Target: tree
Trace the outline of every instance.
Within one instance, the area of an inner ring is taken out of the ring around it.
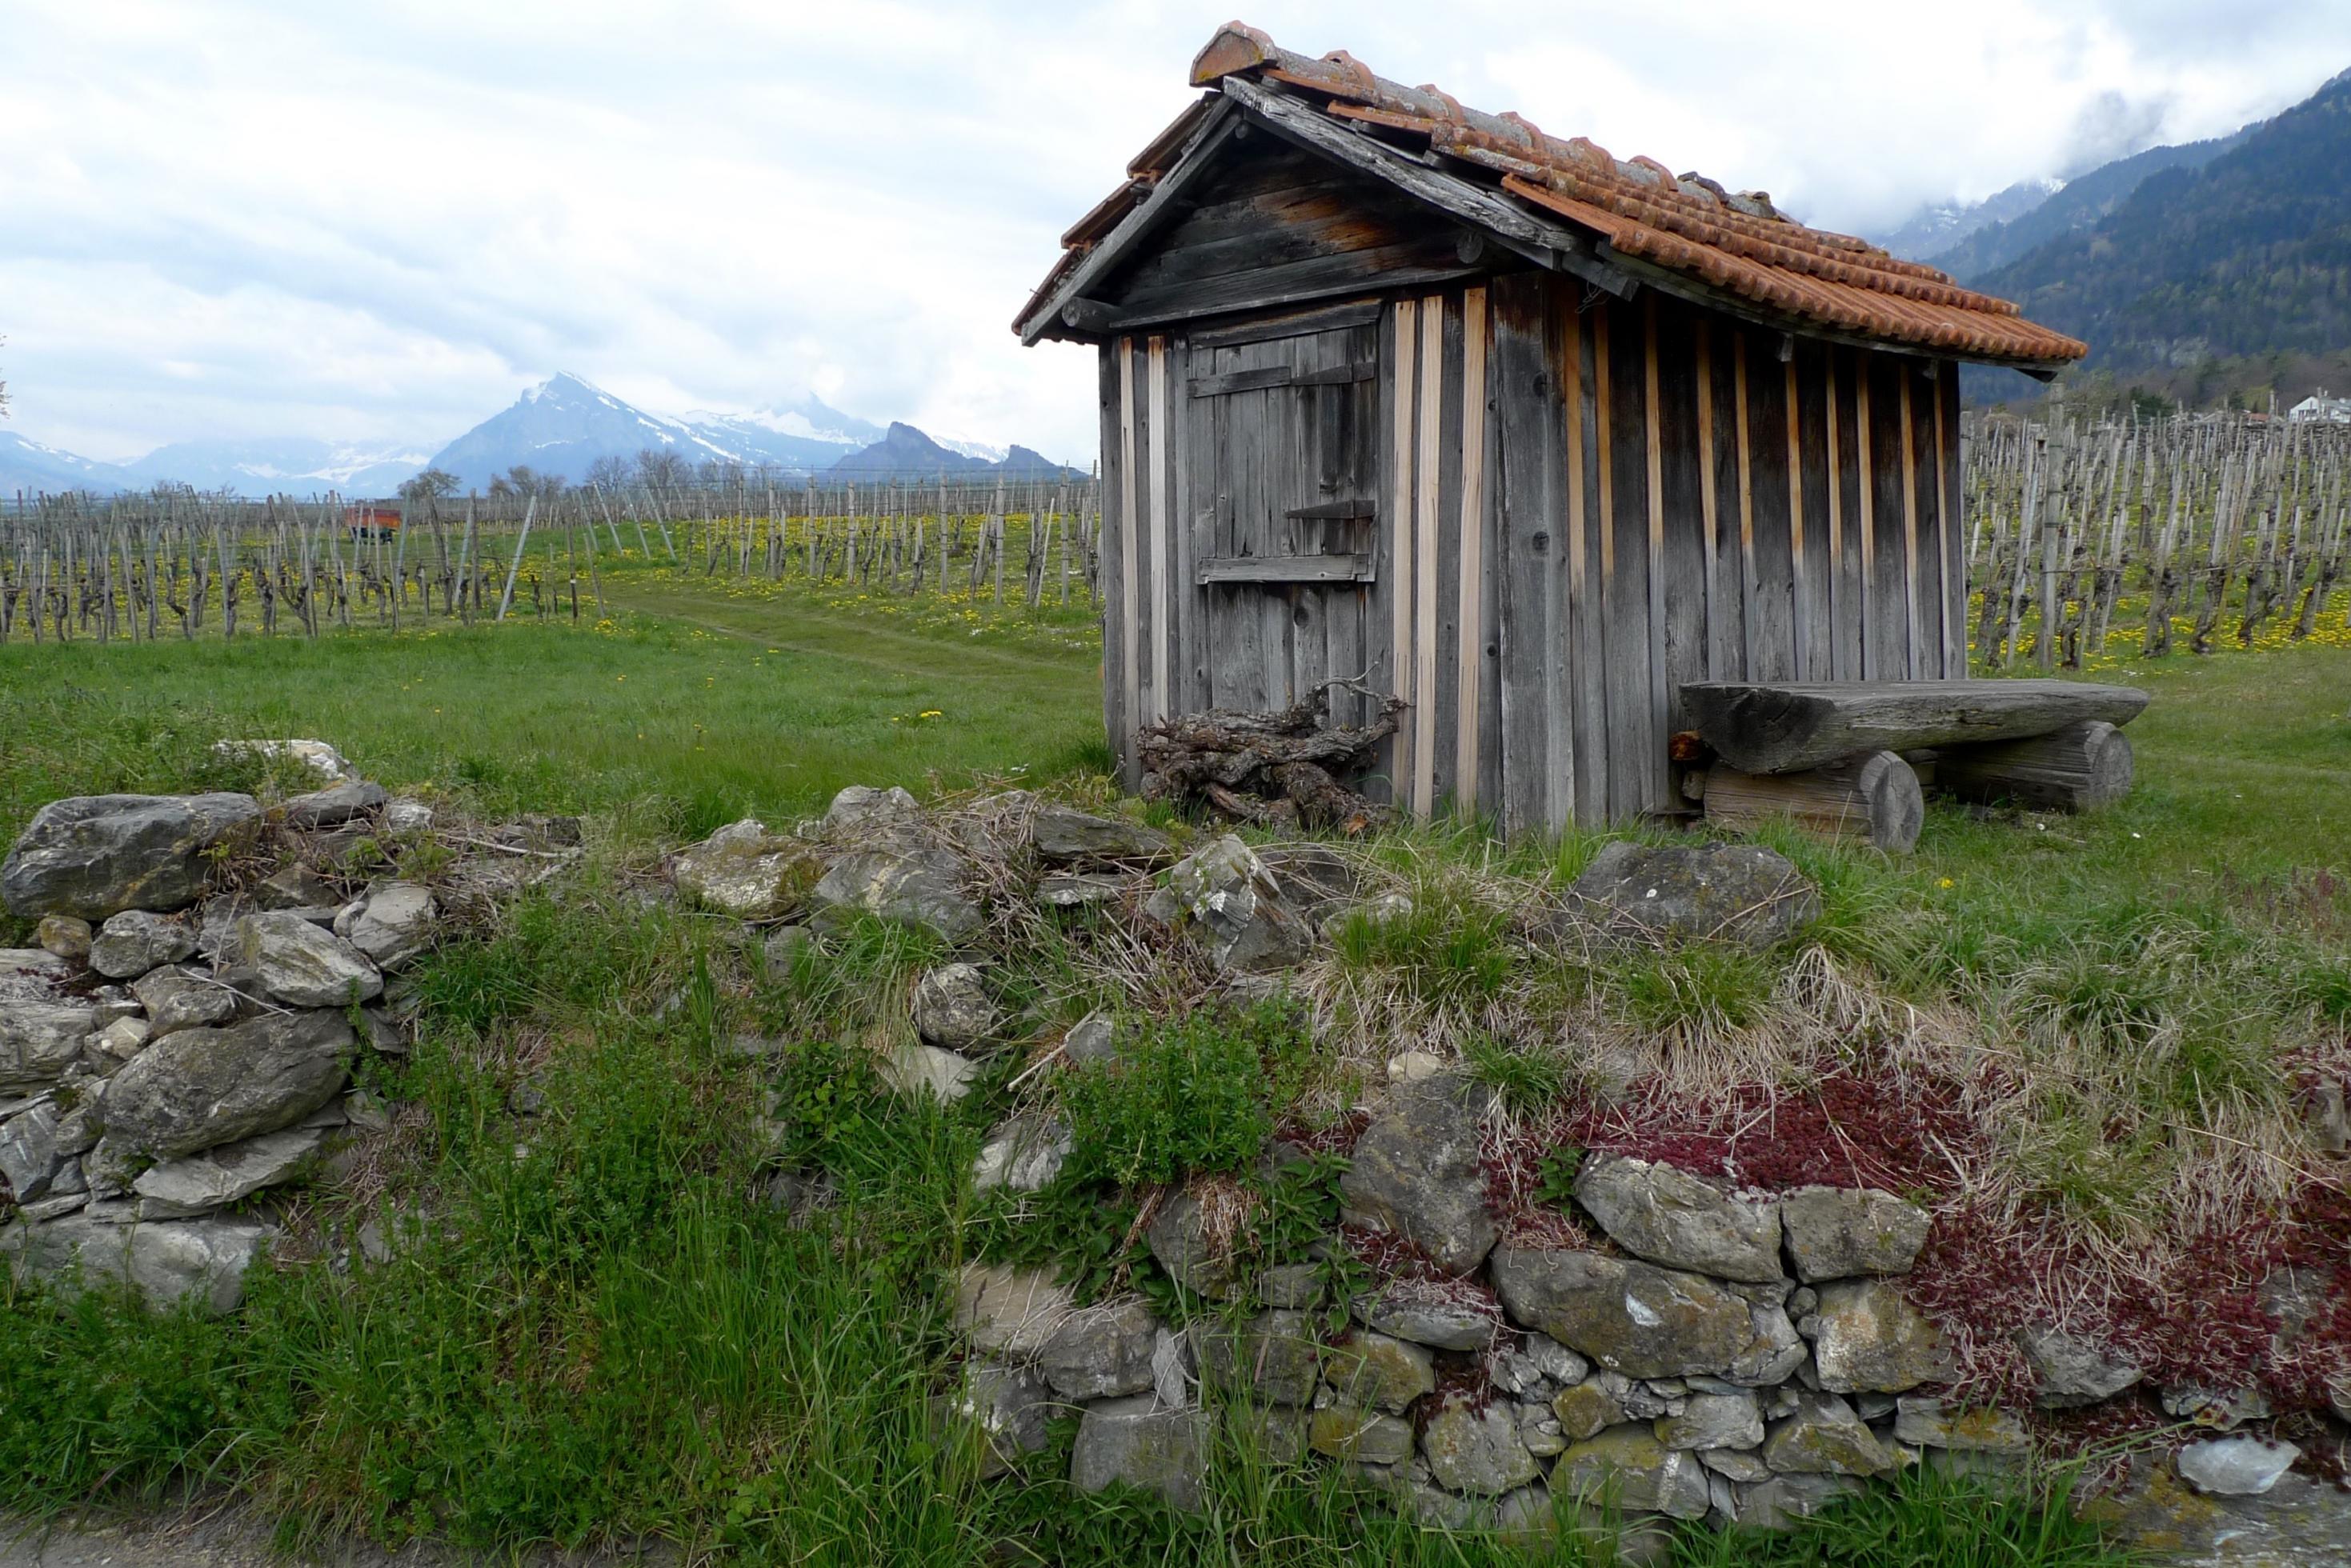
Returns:
[[[630,461],[616,455],[610,454],[597,458],[586,471],[585,483],[604,491],[618,492],[632,483],[632,466]]]
[[[401,499],[413,502],[441,499],[455,495],[461,488],[459,478],[446,471],[435,467],[427,469],[398,486],[397,494]]]
[[[688,476],[688,464],[679,453],[666,449],[648,447],[637,454],[636,464],[641,483],[656,487],[675,487],[683,484]]]

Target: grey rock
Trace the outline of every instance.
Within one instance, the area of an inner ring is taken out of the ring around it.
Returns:
[[[1704,1518],[1709,1503],[1707,1472],[1693,1452],[1665,1448],[1646,1424],[1631,1423],[1614,1426],[1569,1447],[1560,1457],[1550,1479],[1552,1490],[1591,1504],[1607,1501],[1619,1508],[1666,1514],[1678,1519]]]
[[[1130,884],[1120,877],[1091,873],[1055,873],[1040,878],[1036,891],[1037,901],[1046,907],[1063,909],[1083,908],[1113,902],[1125,893]]]
[[[2072,1408],[2096,1403],[2138,1384],[2143,1370],[2129,1358],[2089,1338],[2043,1325],[2020,1331],[2015,1339],[2037,1381],[2036,1406],[2045,1409]]]
[[[1767,1465],[1777,1473],[1871,1475],[1894,1468],[1894,1457],[1845,1400],[1834,1394],[1799,1393],[1794,1414],[1772,1422],[1761,1451]]]
[[[976,1347],[1019,1362],[1037,1358],[1076,1306],[1071,1292],[1044,1272],[975,1262],[965,1265],[958,1277],[953,1325]]]
[[[1514,1411],[1507,1403],[1489,1404],[1480,1409],[1465,1401],[1447,1401],[1425,1421],[1420,1435],[1421,1452],[1436,1482],[1452,1492],[1499,1497],[1539,1478],[1541,1470],[1521,1438]]]
[[[967,962],[954,962],[925,971],[915,983],[911,1007],[914,1023],[922,1038],[934,1045],[965,1054],[977,1054],[990,1043],[999,1023],[999,1012],[977,968]]]
[[[331,783],[357,777],[356,772],[334,745],[316,739],[289,739],[282,740],[221,740],[212,747],[216,754],[231,760],[289,761],[299,764],[322,780]]]
[[[1059,1120],[1022,1115],[1008,1119],[992,1133],[973,1164],[974,1190],[984,1192],[1002,1188],[1017,1192],[1034,1193],[1050,1183],[1059,1173],[1073,1147],[1069,1127]]]
[[[1748,1296],[1752,1334],[1748,1345],[1723,1373],[1726,1380],[1741,1386],[1759,1388],[1783,1381],[1796,1373],[1808,1358],[1808,1349],[1786,1312],[1773,1299],[1773,1287],[1735,1284],[1729,1287],[1730,1293]]]
[[[1270,1307],[1305,1310],[1320,1303],[1323,1293],[1322,1272],[1317,1264],[1310,1262],[1277,1265],[1259,1271],[1254,1287],[1259,1303]]]
[[[69,1156],[59,1130],[65,1113],[53,1100],[45,1096],[0,1125],[0,1174],[18,1204],[33,1203],[47,1195]]]
[[[395,881],[371,885],[360,898],[336,916],[333,930],[381,969],[388,971],[402,966],[430,948],[439,915],[437,903],[429,889],[417,883]]]
[[[1586,1158],[1574,1184],[1574,1198],[1622,1247],[1650,1262],[1740,1281],[1769,1282],[1782,1276],[1779,1254],[1782,1229],[1777,1204],[1740,1200],[1669,1165],[1600,1154]]]
[[[114,1075],[105,1097],[106,1134],[101,1142],[119,1159],[171,1159],[295,1125],[326,1104],[342,1087],[354,1040],[350,1025],[339,1012],[273,1013],[225,1028],[185,1029],[151,1045]]]
[[[771,981],[781,981],[790,977],[797,964],[803,960],[808,944],[813,940],[813,933],[804,925],[788,924],[775,928],[762,940],[760,951],[766,978]]]
[[[48,1197],[18,1205],[17,1216],[28,1225],[35,1225],[72,1213],[86,1207],[89,1201],[89,1195],[85,1185],[78,1190],[69,1193],[53,1193]],[[0,1244],[0,1251],[5,1251],[5,1244]]]
[[[1155,1492],[1174,1506],[1188,1511],[1198,1509],[1210,1445],[1212,1417],[1204,1410],[1162,1410],[1149,1396],[1093,1404],[1081,1417],[1072,1451],[1071,1482],[1081,1491],[1094,1492],[1118,1482]]]
[[[841,790],[830,804],[820,829],[831,842],[848,844],[878,836],[889,837],[922,822],[924,813],[920,803],[905,790],[895,785],[883,788],[852,784]]]
[[[1331,915],[1358,900],[1361,891],[1359,874],[1348,857],[1327,845],[1305,839],[1267,845],[1258,851],[1259,861],[1276,880],[1286,904],[1311,927],[1318,929]]]
[[[151,1042],[183,1029],[216,1025],[230,1022],[238,1009],[236,993],[210,977],[182,966],[168,966],[148,973],[131,983],[131,990],[146,1012]]]
[[[1897,1401],[1894,1434],[1896,1441],[1915,1447],[2023,1457],[2031,1451],[2031,1438],[2021,1421],[2011,1413],[1993,1407],[1955,1408],[1936,1397],[1903,1397]]]
[[[1809,1282],[1853,1276],[1899,1274],[1908,1272],[1927,1237],[1931,1220],[1927,1211],[1890,1193],[1873,1189],[1812,1186],[1783,1194],[1779,1206],[1788,1248],[1800,1278]]]
[[[1194,1407],[1196,1370],[1191,1350],[1188,1332],[1175,1333],[1162,1326],[1155,1334],[1151,1361],[1153,1392],[1164,1409],[1186,1409]]]
[[[1491,1357],[1488,1374],[1497,1387],[1516,1397],[1547,1403],[1564,1388],[1582,1382],[1589,1373],[1589,1364],[1583,1356],[1542,1334],[1529,1331],[1521,1344],[1505,1347]]]
[[[2246,1435],[2215,1438],[2189,1444],[2179,1450],[2174,1461],[2180,1477],[2202,1493],[2222,1496],[2258,1496],[2269,1492],[2300,1456],[2301,1449],[2290,1442],[2268,1442]]]
[[[1501,1248],[1495,1251],[1491,1267],[1495,1286],[1510,1315],[1612,1370],[1639,1377],[1721,1373],[1749,1347],[1754,1334],[1749,1303],[1703,1276],[1579,1251]]]
[[[1945,1379],[1950,1365],[1939,1329],[1914,1308],[1891,1282],[1871,1279],[1828,1283],[1818,1287],[1819,1303],[1815,1315],[1814,1358],[1821,1387],[1834,1393],[1876,1392],[1899,1394],[1924,1383]]]
[[[70,1296],[93,1288],[127,1286],[138,1292],[151,1308],[161,1311],[185,1303],[215,1315],[233,1311],[243,1300],[246,1272],[266,1249],[275,1231],[253,1222],[222,1220],[118,1223],[97,1218],[89,1208],[39,1224],[10,1226],[0,1231],[0,1254],[6,1254],[19,1281],[41,1280]]]
[[[1049,1443],[1048,1421],[1058,1412],[1044,1379],[1034,1370],[977,1361],[966,1364],[956,1387],[939,1403],[948,1423],[969,1432],[979,1448],[979,1475],[988,1480],[1014,1469],[1024,1456],[1042,1450]]]
[[[820,850],[795,837],[770,833],[759,820],[747,817],[718,830],[705,840],[678,852],[671,863],[672,877],[680,892],[706,908],[746,920],[768,920],[788,915],[807,901],[827,868]]]
[[[86,961],[89,955],[93,934],[90,922],[70,915],[47,915],[39,919],[36,939],[40,948],[54,956],[73,962]]]
[[[338,905],[342,901],[334,887],[314,870],[298,862],[282,867],[250,888],[250,896],[256,907],[263,909],[302,909]]]
[[[1096,815],[1049,802],[1037,805],[1031,818],[1031,843],[1040,857],[1050,864],[1069,865],[1091,862],[1152,862],[1165,857],[1173,852],[1173,840],[1157,830],[1128,820]]]
[[[1513,1402],[1514,1414],[1520,1428],[1520,1438],[1530,1452],[1541,1459],[1552,1458],[1563,1450],[1571,1440],[1565,1434],[1563,1426],[1547,1402]]]
[[[876,1072],[883,1083],[897,1093],[913,1097],[926,1094],[945,1103],[953,1103],[969,1094],[980,1072],[978,1064],[959,1054],[924,1044],[896,1044],[876,1057]]]
[[[979,907],[961,888],[967,867],[962,857],[950,850],[929,848],[860,850],[840,856],[816,884],[811,896],[819,909],[815,923],[825,929],[839,927],[861,913],[888,921],[925,929],[949,943],[962,940],[977,930],[985,919]]]
[[[390,798],[381,785],[363,779],[348,779],[287,800],[280,810],[287,826],[304,829],[338,826],[382,809]]]
[[[172,910],[193,903],[202,895],[212,863],[205,851],[259,823],[260,805],[247,794],[214,794],[189,796],[109,795],[73,797],[53,802],[37,812],[0,867],[0,899],[20,919],[58,913],[97,922],[127,909]]]
[[[1063,1039],[1061,1049],[1067,1062],[1079,1066],[1115,1060],[1119,1053],[1118,1031],[1115,1020],[1108,1012],[1097,1012],[1089,1014],[1068,1031]]]
[[[415,1043],[413,1020],[402,1017],[391,1008],[370,1006],[361,1010],[360,1035],[369,1048],[381,1054],[405,1057],[412,1053]]]
[[[275,999],[295,1008],[340,1008],[374,998],[382,991],[383,978],[373,963],[349,943],[291,911],[259,911],[239,919],[226,956],[229,966],[251,973],[261,989]]]
[[[1131,1301],[1071,1310],[1047,1337],[1039,1353],[1039,1367],[1056,1393],[1068,1399],[1080,1400],[1139,1394],[1154,1386],[1153,1356],[1162,1327],[1144,1303]]]
[[[1313,1410],[1308,1424],[1308,1446],[1315,1452],[1356,1464],[1399,1465],[1410,1460],[1416,1449],[1413,1424],[1395,1416],[1342,1404]]]
[[[0,1095],[38,1089],[55,1082],[79,1056],[82,1042],[93,1029],[93,1010],[87,1002],[0,1000]]]
[[[89,961],[92,968],[110,979],[129,980],[162,965],[174,963],[191,956],[195,950],[195,933],[186,922],[143,910],[126,910],[107,919],[91,941]]]
[[[1155,1259],[1168,1275],[1185,1289],[1215,1301],[1242,1301],[1251,1293],[1251,1282],[1243,1277],[1238,1260],[1223,1243],[1222,1228],[1215,1225],[1197,1199],[1188,1192],[1178,1192],[1164,1202],[1145,1231],[1145,1240]]]
[[[1473,1086],[1457,1079],[1432,1079],[1400,1095],[1390,1111],[1371,1124],[1359,1139],[1341,1184],[1343,1220],[1349,1223],[1401,1236],[1448,1273],[1464,1274],[1476,1268],[1495,1244],[1500,1231],[1487,1208],[1479,1158],[1483,1132]]]
[[[1398,1279],[1353,1299],[1349,1305],[1356,1320],[1381,1333],[1437,1349],[1472,1351],[1485,1348],[1503,1325],[1491,1300],[1474,1288],[1448,1282]]]
[[[2273,1414],[2270,1398],[2258,1387],[2223,1387],[2191,1383],[2166,1386],[2159,1392],[2159,1401],[2166,1413],[2219,1431],[2231,1430],[2248,1422],[2265,1419]]]
[[[1678,1413],[1657,1418],[1654,1434],[1667,1448],[1696,1450],[1752,1449],[1764,1441],[1765,1430],[1758,1399],[1752,1392],[1743,1391],[1733,1394],[1691,1394]]]
[[[1602,848],[1573,885],[1573,891],[1609,924],[1651,938],[1720,940],[1760,950],[1774,946],[1820,914],[1818,889],[1785,857],[1759,845],[1723,842],[1655,846],[1621,839]]]
[[[1238,837],[1227,834],[1176,863],[1150,908],[1165,923],[1193,922],[1204,931],[1213,961],[1221,968],[1241,972],[1260,972],[1290,967],[1301,961],[1312,946],[1313,929],[1284,900],[1271,870]]]
[[[1343,1404],[1399,1413],[1436,1386],[1433,1358],[1426,1347],[1369,1331],[1356,1333],[1329,1348],[1321,1376]]]
[[[1834,1504],[1863,1493],[1864,1482],[1853,1477],[1834,1474],[1792,1473],[1775,1476],[1759,1484],[1737,1484],[1735,1521],[1740,1528],[1765,1531],[1790,1530]]]
[[[415,796],[393,796],[386,803],[382,814],[382,826],[387,832],[402,836],[423,834],[430,831],[435,820],[435,811],[430,804]]]
[[[1768,1480],[1773,1473],[1752,1448],[1737,1449],[1701,1449],[1698,1456],[1702,1464],[1715,1474],[1733,1482],[1758,1482]]]
[[[1211,1321],[1194,1325],[1190,1335],[1202,1383],[1252,1395],[1258,1401],[1288,1406],[1305,1406],[1311,1403],[1324,1351],[1317,1342],[1313,1319],[1305,1313],[1270,1309],[1238,1324]]]
[[[141,1200],[141,1220],[190,1218],[241,1199],[260,1189],[283,1183],[298,1174],[326,1135],[326,1128],[306,1127],[290,1128],[211,1148],[193,1156],[161,1163],[141,1173],[131,1185]]]
[[[1280,1406],[1228,1407],[1224,1415],[1228,1428],[1245,1449],[1258,1453],[1267,1462],[1275,1466],[1294,1466],[1304,1461],[1308,1441],[1309,1412],[1300,1408]]]

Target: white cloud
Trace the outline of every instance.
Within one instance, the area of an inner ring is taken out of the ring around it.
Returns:
[[[1183,67],[1227,13],[1145,0],[1101,5],[415,0],[349,9],[277,0],[10,0],[0,30],[10,74],[11,155],[0,166],[0,326],[23,433],[102,456],[199,436],[287,435],[433,443],[492,412],[530,379],[569,369],[657,409],[748,409],[814,390],[853,412],[1076,456],[1093,447],[1094,371],[1082,349],[1019,348],[1006,324],[1055,254],[1058,232],[1120,179],[1125,160],[1188,99]],[[1813,221],[1852,227],[1894,219],[1921,200],[1980,195],[2125,139],[2210,135],[2294,101],[2351,56],[2351,6],[2263,0],[1986,0],[1967,11],[1822,0],[1802,13],[1711,0],[1550,13],[1499,0],[1338,6],[1275,0],[1251,17],[1294,48],[1346,47],[1384,72],[1744,186],[1763,186]]]

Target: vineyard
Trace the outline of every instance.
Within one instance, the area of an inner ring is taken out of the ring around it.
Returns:
[[[578,488],[542,494],[354,504],[340,498],[254,502],[183,493],[124,497],[24,496],[0,510],[0,643],[296,635],[434,618],[459,622],[603,618],[608,569],[660,566],[683,577],[846,588],[875,604],[933,599],[987,611],[1096,607],[1102,515],[1094,485],[950,482],[820,485],[736,472],[714,483]],[[2351,428],[2218,414],[2080,424],[1971,420],[1966,444],[1971,662],[1980,670],[2102,669],[2120,659],[2301,640],[2351,641],[2351,620],[2333,604],[2351,546],[2345,494]]]

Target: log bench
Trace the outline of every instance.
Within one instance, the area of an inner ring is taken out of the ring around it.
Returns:
[[[2079,813],[2104,805],[2126,794],[2132,780],[2132,749],[2120,729],[2146,708],[2149,695],[2136,689],[2067,680],[1968,680],[1797,683],[1702,682],[1679,688],[1698,738],[1715,759],[1701,785],[1706,816],[1740,827],[1778,815],[1814,829],[1901,852],[1914,846],[1922,814],[1919,774],[1900,753],[1931,753],[1934,785],[1959,798]]]

